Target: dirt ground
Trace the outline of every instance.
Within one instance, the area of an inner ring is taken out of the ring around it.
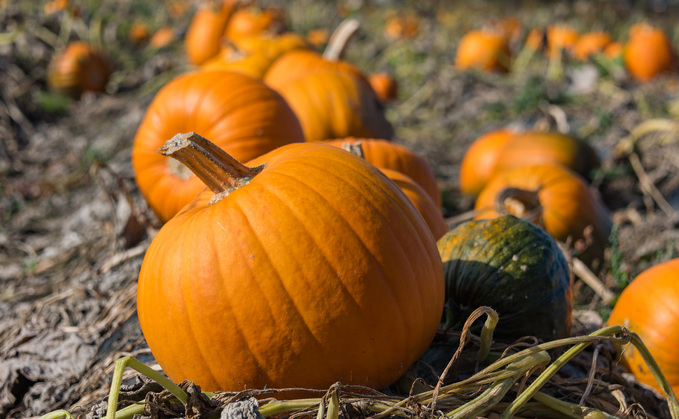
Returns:
[[[80,9],[80,18],[66,18],[66,11],[46,16],[40,2],[0,2],[0,33],[18,33],[0,44],[0,417],[35,417],[62,408],[84,416],[108,394],[114,361],[129,354],[150,365],[155,363],[139,328],[135,308],[136,282],[143,255],[159,225],[135,187],[129,152],[138,125],[157,90],[172,77],[189,70],[181,41],[193,9],[173,18],[162,5],[176,2],[103,1],[73,1]],[[389,71],[400,83],[399,99],[387,107],[386,114],[396,130],[395,140],[414,149],[433,165],[443,192],[445,214],[454,225],[473,203],[457,189],[457,175],[462,157],[469,144],[482,133],[505,126],[564,131],[585,139],[596,149],[604,162],[593,183],[613,215],[617,234],[598,277],[615,295],[643,269],[675,256],[675,241],[679,236],[679,149],[677,129],[642,136],[633,153],[617,153],[638,125],[656,118],[671,123],[679,113],[679,75],[664,76],[643,85],[632,80],[621,67],[564,60],[562,74],[548,75],[546,58],[537,54],[526,66],[507,75],[459,72],[453,67],[456,44],[462,33],[507,16],[516,16],[527,29],[564,21],[582,32],[603,29],[623,41],[631,24],[646,19],[665,28],[678,46],[679,28],[671,25],[677,10],[673,4],[602,1],[556,2],[473,2],[475,6],[454,3],[442,8],[439,2],[360,1],[322,2],[295,0],[284,5],[290,29],[303,33],[315,28],[334,28],[347,14],[359,18],[362,27],[347,49],[345,57],[368,72]],[[52,54],[69,39],[97,39],[117,66],[105,93],[87,93],[77,100],[64,98],[46,89],[46,69]],[[129,43],[125,34],[134,20],[144,20],[154,29],[170,23],[178,40],[162,50]],[[611,311],[587,285],[576,279],[576,318],[595,317],[575,331],[588,332]],[[419,33],[412,39],[393,41],[384,36],[385,19],[400,13],[416,14],[420,20]],[[636,401],[644,408],[628,412],[631,417],[669,417],[663,399],[649,392]],[[66,20],[74,23],[64,30]]]

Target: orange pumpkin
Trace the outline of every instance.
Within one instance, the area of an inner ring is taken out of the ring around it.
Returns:
[[[350,144],[361,143],[361,156],[369,162],[379,168],[397,171],[409,177],[422,187],[440,210],[441,206],[441,196],[435,173],[425,159],[406,146],[382,139],[372,138],[361,138],[347,137],[349,138],[335,139],[326,141],[325,143],[342,148],[347,148]]]
[[[579,60],[586,61],[592,56],[603,52],[605,49],[613,40],[607,32],[591,32],[582,35],[578,38],[574,46],[574,57]]]
[[[205,2],[196,12],[191,21],[185,37],[185,49],[189,62],[195,65],[201,64],[218,53],[220,48],[223,35],[229,20],[236,9],[238,5],[238,0],[226,0],[219,2]]]
[[[149,46],[152,48],[161,49],[170,46],[177,39],[173,27],[165,26],[158,29],[151,37],[149,41]]]
[[[500,34],[484,31],[475,30],[466,33],[462,38],[459,43],[455,59],[455,65],[458,70],[467,70],[473,68],[479,69],[485,71],[508,72],[510,68],[510,52],[507,39]]]
[[[571,239],[575,248],[586,263],[594,264],[597,260],[602,261],[603,251],[607,245],[612,226],[610,215],[598,196],[591,192],[585,180],[576,173],[560,165],[549,164],[543,165],[524,166],[495,174],[481,192],[475,202],[476,219],[495,218],[506,213],[525,218],[541,226],[556,239],[565,242]]]
[[[82,41],[76,41],[69,44],[65,49],[54,56],[48,68],[47,81],[50,88],[77,97],[86,91],[100,92],[104,90],[112,72],[112,64],[105,55],[90,44]]]
[[[679,393],[679,364],[676,347],[672,342],[679,333],[679,306],[676,301],[679,297],[679,259],[673,259],[644,270],[624,289],[616,303],[607,321],[607,325],[621,325],[638,334],[648,349],[675,393]],[[621,359],[638,380],[660,391],[659,385],[634,346],[629,344],[622,352]]]
[[[474,196],[478,195],[492,175],[498,158],[502,150],[509,140],[516,136],[518,133],[508,129],[499,129],[487,133],[477,138],[471,145],[466,152],[462,160],[460,168],[459,177],[460,190],[464,193]]]
[[[308,43],[316,47],[324,46],[328,41],[330,35],[328,29],[317,28],[311,30],[307,33],[305,38]]]
[[[333,71],[317,71],[277,88],[278,92],[284,97],[299,119],[306,141],[318,141],[351,136],[371,138],[391,138],[394,129],[384,115],[381,105],[372,89],[366,81],[349,73]]]
[[[268,388],[326,388],[336,382],[380,388],[393,384],[425,350],[435,336],[443,310],[444,292],[443,269],[436,245],[424,221],[400,189],[369,163],[340,149],[316,143],[289,144],[244,165],[198,141],[178,134],[162,151],[182,161],[193,161],[194,170],[214,191],[207,190],[160,229],[147,251],[139,275],[137,306],[142,331],[156,360],[175,383],[189,378],[206,391],[235,391]]]
[[[415,16],[405,15],[403,16],[394,16],[388,19],[387,19],[384,30],[386,38],[392,41],[396,41],[413,38],[417,35],[419,28],[419,19]]]
[[[389,73],[385,72],[371,73],[368,77],[369,82],[381,103],[385,104],[396,100],[398,96],[398,83]]]
[[[132,43],[136,44],[140,44],[144,42],[149,39],[150,33],[148,25],[144,22],[135,22],[130,28],[128,32],[128,38]]]
[[[504,145],[497,157],[493,171],[495,173],[523,166],[545,164],[561,164],[588,178],[592,170],[600,166],[600,160],[595,151],[588,143],[569,135],[555,132],[540,132],[528,131],[516,135]]]
[[[551,60],[562,54],[564,50],[567,54],[573,54],[574,52],[575,45],[579,37],[579,33],[574,29],[568,26],[562,25],[553,25],[548,28],[546,33],[547,53]]]
[[[194,131],[211,137],[215,143],[240,159],[249,160],[284,144],[303,141],[304,137],[299,122],[291,109],[281,96],[258,80],[244,75],[226,72],[202,72],[184,75],[174,79],[160,90],[149,107],[136,135],[132,149],[132,164],[138,186],[150,206],[162,221],[167,221],[202,190],[203,186],[199,179],[158,154],[157,150],[170,138],[178,132]]]
[[[623,50],[623,46],[622,42],[614,41],[605,47],[604,52],[603,50],[604,55],[610,59],[616,59],[622,56]]]
[[[271,7],[263,9],[256,7],[244,7],[236,10],[228,21],[223,35],[227,40],[232,42],[241,38],[264,34],[274,35],[281,34],[285,29],[285,20],[281,9],[276,7]]]
[[[629,39],[624,47],[623,54],[623,59],[626,67],[631,76],[638,81],[642,82],[646,82],[664,73],[672,73],[676,71],[676,66],[675,53],[670,40],[662,30],[644,23],[639,23],[630,28],[629,35]]]

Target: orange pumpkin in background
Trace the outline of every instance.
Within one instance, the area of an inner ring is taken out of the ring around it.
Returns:
[[[612,36],[606,32],[592,32],[581,35],[574,45],[574,57],[579,60],[585,61],[594,55],[602,53],[609,44],[613,42]]]
[[[388,72],[378,72],[376,73],[372,73],[368,75],[368,79],[371,86],[372,87],[381,103],[386,104],[397,99],[398,95],[398,83]]]
[[[455,59],[455,67],[462,71],[474,68],[485,71],[506,72],[510,71],[510,64],[511,56],[507,39],[503,35],[486,31],[475,30],[466,33],[462,38],[459,43]]]
[[[404,174],[413,180],[424,189],[440,210],[441,206],[441,196],[440,191],[434,171],[425,159],[406,146],[382,139],[372,138],[362,138],[346,137],[348,138],[335,139],[324,142],[333,146],[343,148],[350,148],[349,146],[353,144],[360,143],[361,147],[361,156],[369,162],[381,169],[387,169],[397,171]]]
[[[677,349],[673,341],[679,334],[679,281],[679,259],[672,259],[649,268],[638,275],[621,293],[607,321],[607,325],[622,325],[638,335],[648,349],[675,393],[679,393],[679,361]],[[631,343],[621,351],[621,360],[639,381],[661,391],[659,386],[637,349]]]
[[[149,41],[149,46],[153,48],[159,49],[164,48],[169,46],[177,39],[173,28],[168,26],[163,27],[158,29],[151,37]]]
[[[233,42],[241,38],[264,34],[273,35],[277,35],[283,33],[286,27],[284,15],[281,9],[277,7],[260,8],[254,7],[243,7],[238,9],[234,12],[229,20],[224,32],[224,38],[229,41]]]
[[[594,265],[602,261],[604,250],[607,246],[613,223],[608,211],[598,196],[591,191],[584,178],[563,166],[554,164],[544,164],[519,167],[511,170],[500,172],[493,176],[479,195],[475,203],[476,219],[484,219],[495,218],[506,213],[527,219],[542,227],[556,239],[565,242],[570,240],[584,262]]]
[[[148,248],[139,275],[137,306],[141,328],[155,358],[173,381],[191,380],[206,391],[236,391],[269,388],[305,388],[326,389],[336,381],[381,389],[393,383],[421,356],[435,336],[443,311],[444,287],[442,262],[428,226],[402,191],[369,162],[334,147],[316,143],[288,144],[244,165],[208,145],[192,140],[188,146],[179,135],[162,148],[164,153],[192,163],[193,170],[211,187],[161,228]]]
[[[171,81],[158,92],[148,109],[136,134],[132,149],[132,165],[139,188],[151,207],[162,221],[167,221],[196,196],[205,187],[199,179],[181,166],[172,163],[157,152],[160,147],[177,133],[192,131],[210,136],[221,147],[240,159],[247,161],[283,145],[293,142],[302,142],[304,138],[300,124],[293,111],[281,96],[257,79],[236,73],[214,71],[186,74]]]
[[[100,92],[104,91],[113,69],[112,64],[106,55],[87,42],[79,41],[73,41],[63,50],[57,53],[49,64],[47,78],[48,86],[53,90],[78,97],[85,91]]]
[[[519,133],[512,130],[506,129],[499,129],[487,133],[477,138],[466,151],[460,166],[459,178],[460,190],[464,193],[474,196],[478,195],[484,187],[494,172],[497,160],[502,150],[509,141]]]
[[[639,82],[646,82],[662,74],[671,73],[676,72],[676,60],[675,53],[670,40],[663,30],[657,28],[645,23],[640,23],[631,27],[629,31],[629,38],[623,49],[623,59],[626,67],[630,75]]]
[[[579,37],[579,33],[574,29],[569,26],[563,25],[553,25],[548,28],[546,34],[546,41],[547,53],[550,59],[554,59],[565,52],[566,53],[572,55]]]
[[[229,20],[238,6],[238,0],[225,0],[217,2],[215,1],[204,2],[194,15],[191,21],[185,37],[185,50],[189,62],[195,65],[199,65],[218,53],[221,45],[223,35]]]

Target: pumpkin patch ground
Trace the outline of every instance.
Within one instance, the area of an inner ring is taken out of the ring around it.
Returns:
[[[372,390],[339,384],[303,393],[306,403],[266,404],[276,390],[202,395],[190,381],[177,386],[186,398],[180,404],[157,380],[141,379],[134,367],[123,370],[118,408],[152,417],[218,417],[232,402],[253,403],[257,395],[261,414],[317,417],[321,405],[329,417],[435,417],[441,412],[456,417],[586,417],[679,417],[673,399],[638,381],[619,359],[619,343],[631,337],[604,326],[620,294],[643,271],[674,258],[679,231],[679,79],[673,52],[625,49],[632,27],[643,22],[665,32],[674,49],[679,48],[679,7],[672,2],[559,1],[459,2],[413,1],[293,1],[287,2],[261,1],[281,18],[266,36],[285,30],[305,36],[320,29],[330,33],[346,19],[355,19],[360,25],[343,50],[342,58],[354,66],[333,65],[334,70],[362,88],[369,89],[368,74],[387,73],[398,83],[398,96],[381,104],[372,90],[362,90],[359,96],[370,103],[368,122],[391,126],[380,135],[364,127],[346,137],[379,136],[412,150],[429,164],[438,182],[442,213],[450,231],[474,218],[475,197],[461,190],[459,173],[464,154],[476,139],[495,130],[558,132],[584,141],[596,151],[601,164],[585,177],[588,186],[608,211],[613,228],[595,267],[577,262],[592,240],[559,243],[572,270],[572,325],[568,341],[556,346],[529,336],[489,341],[495,313],[488,308],[464,307],[474,325],[438,331],[425,353],[400,379],[386,388]],[[175,78],[198,69],[187,56],[185,40],[190,27],[197,5],[184,0],[118,1],[0,1],[0,418],[39,417],[62,409],[75,417],[104,418],[117,360],[133,358],[129,365],[150,373],[161,371],[144,337],[137,314],[137,283],[145,253],[163,225],[138,188],[131,157],[136,134],[156,94]],[[468,31],[490,31],[502,37],[501,22],[512,22],[507,73],[458,68],[454,62],[459,42]],[[89,91],[81,73],[88,63],[77,60],[61,66],[60,80],[79,86],[77,90],[56,88],[50,84],[50,62],[73,41],[86,41],[106,57],[106,88]],[[526,43],[528,33],[547,33],[550,27],[568,27],[580,34],[604,31],[626,54],[576,57],[565,44],[546,51],[544,35]],[[169,43],[157,44],[130,36],[134,25],[142,22],[151,34],[169,26],[173,35]],[[407,16],[418,29],[395,38],[386,25],[397,16]],[[641,80],[630,73],[625,63],[651,63],[653,52],[661,54],[658,74],[648,65]],[[322,83],[309,83],[304,93],[311,104]],[[617,337],[585,337],[602,330]],[[541,343],[546,351],[522,352]],[[307,47],[322,55],[324,43]],[[653,306],[655,289],[642,304]],[[218,116],[201,114],[202,121],[216,121]],[[433,250],[434,235],[422,229]],[[229,11],[239,2],[226,0]],[[578,344],[584,347],[576,354],[570,350]],[[569,362],[554,366],[563,355]],[[188,354],[172,352],[177,360]]]

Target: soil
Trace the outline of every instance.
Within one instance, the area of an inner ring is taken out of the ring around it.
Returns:
[[[106,399],[115,360],[129,354],[150,365],[155,363],[140,330],[135,310],[136,280],[145,251],[160,225],[137,190],[129,154],[138,124],[158,89],[173,77],[189,70],[181,41],[193,11],[192,7],[175,17],[163,6],[180,1],[104,2],[74,2],[74,8],[46,16],[41,2],[0,2],[0,33],[19,32],[11,41],[0,41],[0,362],[0,417],[32,417],[63,408],[82,416]],[[516,16],[526,28],[543,27],[553,22],[569,23],[581,31],[604,29],[623,41],[630,25],[645,18],[663,27],[676,39],[673,5],[653,1],[653,8],[631,2],[468,2],[476,5],[437,7],[438,2],[355,1],[327,2],[299,0],[284,3],[290,29],[304,34],[314,28],[333,28],[347,15],[359,18],[362,25],[344,55],[367,72],[388,71],[399,81],[399,99],[387,105],[385,112],[395,129],[395,141],[407,145],[429,161],[438,176],[444,199],[444,213],[452,226],[462,221],[474,202],[457,189],[459,164],[466,149],[481,133],[506,126],[566,132],[587,140],[602,158],[602,167],[591,184],[611,211],[617,233],[597,278],[616,295],[643,269],[675,256],[675,241],[679,236],[679,129],[643,135],[631,152],[619,152],[639,123],[655,119],[673,121],[679,112],[679,77],[673,73],[642,84],[630,78],[619,63],[582,63],[565,58],[562,74],[549,74],[547,59],[538,53],[525,67],[506,75],[456,71],[453,64],[456,43],[462,33],[509,15]],[[77,99],[59,95],[46,88],[46,71],[52,55],[73,39],[94,39],[110,56],[116,68],[104,93],[87,92]],[[576,318],[594,317],[573,332],[585,333],[600,325],[611,309],[588,286],[576,278]],[[146,21],[154,30],[169,23],[175,30],[176,42],[160,49],[129,42],[126,32],[135,20]],[[392,41],[383,34],[387,17],[407,13],[419,15],[419,32],[412,38]],[[662,398],[646,389],[642,408],[648,416],[669,417]]]

